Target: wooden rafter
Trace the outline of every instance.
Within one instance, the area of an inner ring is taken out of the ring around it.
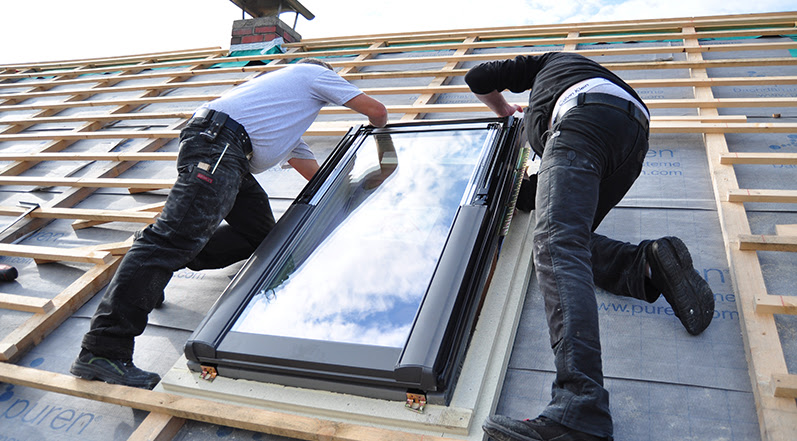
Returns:
[[[735,196],[747,192],[739,189],[732,165],[721,164],[720,158],[729,156],[725,133],[705,133],[704,140],[708,156],[718,210],[735,292],[739,298],[737,305],[740,315],[754,395],[757,405],[762,440],[787,440],[792,436],[797,425],[797,407],[794,400],[786,400],[773,394],[771,385],[773,376],[787,373],[786,366],[773,316],[756,314],[756,299],[767,296],[763,276],[755,250],[741,245],[744,240],[751,237],[747,215],[743,205],[735,202]],[[700,86],[695,88],[695,98],[709,103],[715,99],[711,87]],[[683,29],[685,45],[690,46],[699,45],[695,28],[687,26]],[[718,115],[716,106],[708,105],[700,108],[700,115]],[[704,78],[709,75],[704,67],[690,71],[692,77]],[[688,60],[698,62],[702,61],[702,53],[687,54]]]

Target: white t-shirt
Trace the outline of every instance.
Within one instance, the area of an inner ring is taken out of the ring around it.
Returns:
[[[220,97],[202,106],[225,113],[244,126],[252,142],[253,156],[250,162],[251,173],[259,173],[290,158],[313,159],[314,155],[301,137],[314,121],[322,107],[329,103],[342,105],[363,92],[326,67],[312,64],[298,64],[264,74],[236,87],[225,93]]]

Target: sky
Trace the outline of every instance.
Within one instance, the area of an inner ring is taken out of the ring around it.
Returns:
[[[0,6],[0,64],[72,60],[212,47],[229,48],[232,22],[243,17],[241,10],[228,0],[138,0],[125,2],[117,0],[37,0],[33,1],[2,0]],[[792,11],[797,9],[795,0],[499,0],[491,2],[480,0],[406,0],[391,2],[372,0],[299,0],[316,16],[311,22],[299,16],[296,31],[304,38],[313,38],[413,31],[569,23]],[[289,25],[293,25],[295,14],[287,13],[280,17]]]

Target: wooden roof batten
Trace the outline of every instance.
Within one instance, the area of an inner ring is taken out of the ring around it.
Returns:
[[[305,40],[285,45],[291,52],[264,56],[226,57],[224,50],[209,48],[109,58],[0,66],[0,186],[45,185],[65,190],[0,236],[0,255],[33,257],[39,265],[60,260],[90,264],[85,274],[52,299],[38,300],[21,296],[0,296],[0,308],[28,311],[32,315],[20,327],[0,339],[0,381],[151,411],[130,439],[174,437],[185,418],[304,439],[358,440],[417,439],[416,435],[401,431],[376,430],[370,427],[239,407],[219,408],[217,403],[85,381],[13,364],[107,284],[130,241],[67,250],[12,244],[18,239],[56,219],[74,219],[74,229],[110,222],[154,222],[162,203],[128,210],[89,210],[74,208],[98,188],[125,188],[132,192],[170,188],[171,180],[125,179],[124,172],[140,161],[175,161],[175,154],[157,151],[178,135],[194,103],[211,99],[220,93],[190,93],[203,87],[230,88],[260,73],[279,69],[294,58],[326,56],[346,80],[367,82],[371,79],[429,78],[425,84],[408,87],[363,84],[363,90],[374,95],[407,96],[404,102],[388,105],[392,121],[455,114],[489,114],[479,101],[442,105],[443,95],[468,93],[467,88],[452,81],[466,72],[463,63],[492,60],[557,48],[590,56],[655,55],[653,60],[603,63],[612,70],[660,71],[655,78],[628,81],[635,88],[693,87],[693,99],[647,99],[654,114],[651,124],[652,133],[701,133],[708,155],[717,208],[738,307],[762,440],[773,441],[789,440],[797,430],[797,380],[787,370],[773,315],[797,313],[794,296],[766,291],[757,251],[797,252],[797,226],[779,225],[775,235],[751,235],[745,203],[797,203],[797,185],[787,190],[740,189],[733,170],[736,165],[796,164],[794,153],[729,152],[725,134],[797,133],[796,124],[785,118],[752,123],[748,114],[722,115],[717,109],[794,109],[794,98],[765,98],[715,97],[712,87],[734,85],[797,85],[794,75],[755,77],[712,77],[707,69],[796,65],[797,58],[778,54],[797,48],[794,42],[741,41],[711,46],[707,39],[797,35],[797,12],[492,28],[385,34]],[[104,167],[87,177],[29,177],[30,167],[40,161],[100,161]],[[329,106],[306,136],[339,136],[363,119],[343,107]],[[69,152],[73,142],[98,139],[140,140],[140,146],[133,152]],[[164,127],[148,127],[142,130],[110,129],[109,123],[142,121],[148,119],[168,120]],[[761,58],[722,58],[719,54],[748,50],[777,52]],[[268,59],[265,66],[225,67],[224,62],[244,62]],[[133,98],[96,99],[98,94],[120,92],[137,95]],[[656,109],[686,109],[683,116],[657,116]],[[17,216],[21,211],[7,203],[0,207],[0,216]],[[426,61],[434,66],[415,71],[400,67]],[[158,79],[143,85],[117,85],[132,79]],[[78,124],[75,128],[53,130],[40,124]],[[166,104],[182,109],[155,112],[148,107]],[[351,115],[343,120],[325,121],[324,115]],[[430,50],[451,51],[448,55],[417,55]],[[508,52],[484,53],[479,50],[512,47]],[[639,41],[670,42],[670,46],[645,45]],[[31,151],[19,152],[28,143],[37,145]],[[594,43],[624,43],[593,48]],[[65,110],[92,110],[68,115]],[[674,74],[687,69],[687,79]]]
[[[286,47],[316,47],[327,44],[338,46],[360,42],[377,41],[403,42],[420,39],[431,40],[463,39],[475,32],[484,40],[491,38],[507,38],[515,35],[564,36],[571,32],[577,32],[581,35],[600,32],[624,33],[632,37],[626,41],[633,40],[633,35],[648,31],[679,32],[685,26],[690,25],[695,26],[698,32],[719,28],[725,29],[735,27],[742,28],[746,27],[757,28],[782,25],[787,28],[793,28],[795,23],[789,11],[764,14],[744,14],[725,16],[713,16],[665,19],[631,20],[611,22],[599,22],[568,24],[535,25],[515,26],[481,29],[462,29],[407,33],[372,34],[346,37],[320,38],[306,38],[299,42],[287,44]]]

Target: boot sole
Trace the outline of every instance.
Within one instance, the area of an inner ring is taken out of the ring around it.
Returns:
[[[528,437],[510,430],[488,418],[483,424],[482,427],[483,431],[494,441],[542,441],[541,439]]]
[[[703,332],[711,322],[714,312],[714,297],[709,285],[698,273],[694,268],[691,256],[685,244],[679,239],[675,237],[669,237],[655,242],[655,248],[652,255],[658,268],[663,272],[667,281],[676,281],[668,284],[669,289],[663,293],[668,302],[675,308],[677,307],[677,315],[688,332],[693,335],[697,335]],[[666,254],[670,254],[673,261],[665,263],[661,260]]]

